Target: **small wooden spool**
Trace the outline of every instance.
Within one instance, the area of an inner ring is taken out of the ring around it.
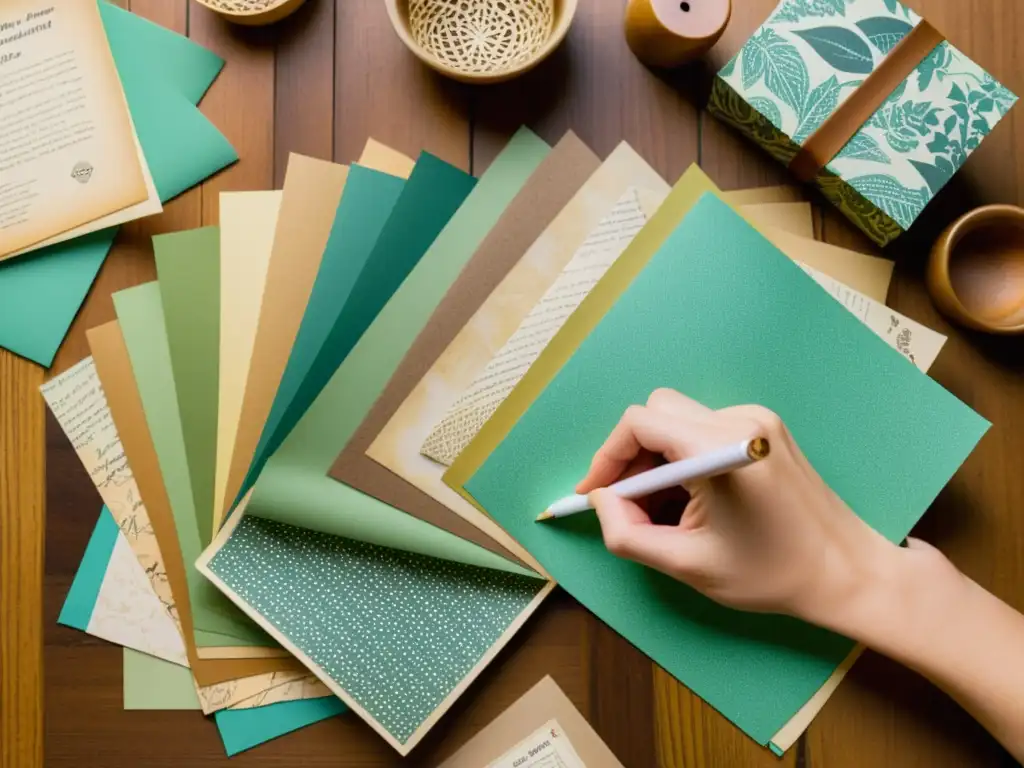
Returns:
[[[229,22],[247,26],[264,26],[281,20],[295,12],[305,0],[195,0],[201,5],[213,11]]]
[[[651,67],[664,68],[677,67],[706,53],[723,34],[731,15],[731,0],[629,0],[625,17],[625,32],[627,43],[639,60]]]

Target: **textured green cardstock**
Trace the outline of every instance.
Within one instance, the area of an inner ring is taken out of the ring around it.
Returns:
[[[954,46],[943,41],[886,100],[815,179],[820,189],[848,218],[883,246],[908,228],[1014,104],[1018,98]],[[716,78],[708,111],[738,129],[787,166],[804,143],[922,19],[897,0],[783,0],[765,24],[760,27]]]
[[[533,520],[551,501],[570,492],[627,406],[643,402],[657,387],[670,386],[714,408],[756,402],[780,413],[810,461],[835,491],[867,522],[894,542],[904,538],[988,428],[985,421],[900,356],[833,299],[716,196],[706,193],[467,483],[465,490],[543,564],[568,592],[763,745],[818,691],[854,646],[851,641],[786,617],[742,613],[721,607],[672,579],[606,552],[595,516],[588,514],[541,526]]]
[[[217,590],[192,567],[202,548],[197,523],[186,445],[183,432],[159,283],[153,282],[115,293],[113,299],[131,361],[134,374],[171,506],[186,572],[194,623],[197,630],[233,637],[236,645],[272,646],[273,642],[249,621]]]
[[[162,202],[169,200],[238,158],[230,144],[194,105],[210,85],[224,63],[220,58],[177,34],[104,2],[100,4],[101,15],[143,152]],[[0,345],[43,365],[49,366],[114,242],[116,227],[57,244],[0,264]]]

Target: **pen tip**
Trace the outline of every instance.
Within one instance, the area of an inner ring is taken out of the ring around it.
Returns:
[[[535,521],[538,522],[547,520],[552,518],[553,514],[548,510],[546,510],[538,516]]]

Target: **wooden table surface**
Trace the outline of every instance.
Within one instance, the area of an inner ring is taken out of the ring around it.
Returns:
[[[121,0],[131,10],[190,37],[224,56],[228,65],[202,104],[203,111],[230,138],[242,158],[237,165],[171,203],[161,216],[125,227],[51,372],[58,373],[88,354],[84,330],[114,317],[110,292],[155,278],[150,235],[216,223],[219,192],[280,187],[289,151],[345,162],[355,160],[368,134],[413,156],[423,148],[479,175],[516,127],[525,122],[552,144],[570,127],[602,156],[626,139],[670,182],[695,161],[724,189],[783,183],[787,175],[758,151],[700,111],[712,71],[768,16],[776,0],[739,0],[727,33],[706,66],[659,77],[634,61],[620,33],[624,0],[582,0],[566,44],[536,72],[508,85],[474,89],[437,79],[408,54],[391,30],[382,0],[310,0],[295,18],[265,30],[232,28],[188,0]],[[799,743],[781,761],[760,748],[563,593],[557,592],[408,760],[404,762],[354,716],[332,719],[233,759],[234,766],[354,766],[435,765],[546,673],[553,676],[627,767],[772,766],[990,766],[1012,762],[988,736],[943,695],[913,674],[871,653],[865,655]],[[122,712],[120,650],[55,622],[100,507],[100,500],[37,391],[46,373],[0,350],[0,555],[2,559],[0,673],[2,768],[35,768],[68,767],[226,765],[214,726],[195,712]],[[920,274],[929,242],[952,216],[982,202],[1024,203],[1024,107],[1019,107],[990,137],[908,237],[888,251],[898,264],[889,304],[951,337],[931,374],[993,423],[993,428],[935,504],[916,533],[942,548],[967,574],[1019,609],[1024,609],[1024,370],[1024,345],[966,334],[944,323],[927,301]],[[1024,93],[1024,7],[1019,0],[911,0],[911,4],[951,37],[952,41],[1017,93]],[[818,227],[829,242],[872,250],[838,215],[818,204]]]

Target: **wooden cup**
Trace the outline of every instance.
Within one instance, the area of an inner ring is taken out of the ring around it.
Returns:
[[[959,219],[946,229],[933,246],[927,271],[928,290],[937,308],[950,319],[969,328],[993,334],[1024,334],[1024,209],[1009,205],[990,205],[973,210]]]
[[[706,53],[720,38],[731,16],[731,0],[629,0],[625,16],[625,34],[628,45],[639,60],[651,67],[662,68],[677,67]]]

